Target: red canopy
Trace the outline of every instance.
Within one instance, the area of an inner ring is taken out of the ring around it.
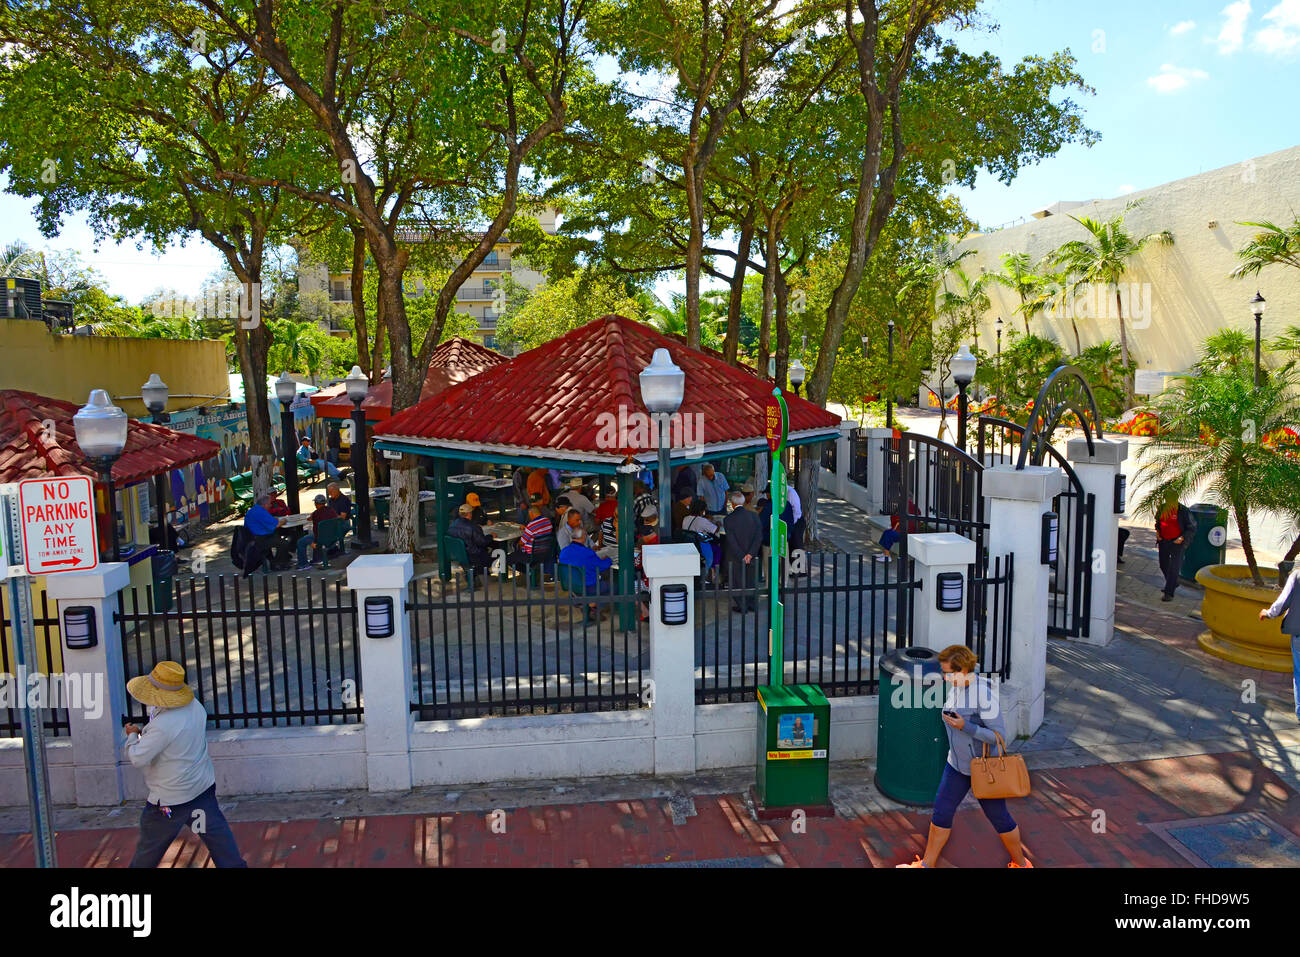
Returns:
[[[378,439],[410,440],[416,444],[487,451],[529,449],[569,458],[619,460],[627,454],[642,455],[658,448],[650,429],[638,429],[629,416],[645,417],[638,377],[657,348],[666,348],[685,375],[685,391],[680,414],[699,424],[702,432],[692,441],[708,451],[751,449],[765,440],[765,406],[774,386],[748,369],[730,366],[716,354],[693,349],[643,323],[613,314],[585,325],[399,413],[374,431]],[[840,417],[797,396],[787,395],[792,439],[837,434]]]
[[[441,344],[434,350],[421,392],[420,401],[433,397],[451,386],[474,376],[488,368],[508,362],[507,358],[471,340],[455,337]],[[347,419],[352,415],[354,404],[347,398],[345,385],[341,383],[314,394],[310,399],[317,417]],[[389,418],[392,414],[392,381],[385,379],[370,388],[361,406],[368,422],[374,422]]]
[[[18,390],[0,390],[0,482],[15,482],[28,478],[81,475],[97,478],[97,474],[76,443],[73,417],[81,407],[73,403]],[[121,487],[213,457],[221,450],[218,443],[156,425],[129,419],[127,438],[123,453],[113,466],[112,479]]]

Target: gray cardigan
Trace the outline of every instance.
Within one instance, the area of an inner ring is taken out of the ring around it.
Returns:
[[[1300,567],[1292,571],[1282,592],[1278,599],[1266,612],[1266,617],[1273,618],[1284,616],[1280,629],[1286,634],[1300,637],[1300,583]]]
[[[997,686],[981,675],[976,678],[959,706],[945,710],[954,710],[965,719],[965,726],[959,731],[944,723],[949,742],[948,763],[956,770],[965,775],[970,775],[970,762],[972,758],[982,756],[985,743],[989,745],[990,755],[997,754],[997,733],[1006,743],[1006,727]],[[994,707],[991,715],[981,714],[979,701],[992,702]],[[982,686],[982,693],[976,689],[976,682]]]

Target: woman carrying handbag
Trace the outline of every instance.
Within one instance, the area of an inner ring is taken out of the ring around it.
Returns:
[[[1021,757],[1005,754],[1005,725],[1000,711],[996,686],[975,672],[979,661],[971,649],[955,644],[939,652],[939,660],[948,691],[943,716],[950,747],[935,800],[924,857],[896,867],[935,867],[950,835],[956,809],[972,787],[972,773],[979,775],[974,787],[982,809],[1011,857],[1010,868],[1032,868],[1022,849],[1018,826],[1007,810],[1006,797],[1028,794],[1028,776]],[[997,752],[989,757],[990,747]]]

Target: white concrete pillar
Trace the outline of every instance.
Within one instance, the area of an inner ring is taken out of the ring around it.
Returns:
[[[656,775],[694,774],[696,769],[695,730],[695,703],[694,578],[700,571],[699,551],[691,544],[643,546],[642,562],[650,587],[650,644],[652,692],[651,704],[654,730],[654,766]],[[686,589],[686,621],[679,625],[663,624],[661,590],[668,585],[684,585]]]
[[[1128,456],[1128,440],[1095,438],[1092,455],[1085,439],[1072,439],[1067,444],[1067,457],[1073,466],[1085,493],[1095,496],[1093,519],[1093,552],[1089,559],[1092,565],[1091,598],[1089,612],[1089,635],[1078,640],[1094,645],[1105,646],[1111,641],[1114,631],[1119,518],[1115,496],[1116,478]]]
[[[880,515],[888,511],[888,504],[885,500],[886,492],[884,481],[885,440],[892,439],[894,433],[893,429],[872,427],[861,431],[861,435],[868,440],[867,473],[865,486],[867,490],[866,509],[868,515]]]
[[[410,743],[413,719],[410,707],[412,682],[409,618],[405,609],[408,585],[413,575],[413,559],[411,554],[365,555],[354,560],[347,568],[347,584],[356,594],[358,619],[357,632],[360,654],[362,699],[366,746],[368,787],[371,792],[408,791],[412,786]],[[392,599],[393,633],[390,637],[368,637],[366,598]]]
[[[1042,562],[1042,516],[1051,510],[1052,499],[1064,489],[1065,477],[1060,468],[1031,465],[1020,471],[1008,465],[985,469],[982,488],[986,499],[986,517],[989,524],[988,545],[990,560],[1014,553],[1013,597],[1010,606],[1011,621],[1010,678],[1020,705],[1014,716],[1009,716],[1008,731],[1015,736],[1029,736],[1042,724],[1045,704],[1046,646],[1049,616],[1048,597],[1050,568]]]
[[[75,795],[77,806],[119,806],[126,798],[121,718],[128,709],[119,624],[114,620],[118,592],[130,585],[130,570],[127,562],[105,563],[92,570],[51,575],[46,578],[46,594],[58,602],[65,688],[73,681],[79,682],[83,697],[78,707],[70,698],[68,709]],[[93,648],[68,649],[63,626],[63,615],[69,608],[90,607],[93,613],[97,643]]]
[[[969,567],[976,559],[975,542],[955,533],[911,534],[908,539],[909,555],[914,560],[916,577],[922,584],[915,601],[914,645],[939,651],[953,644],[965,644],[966,606],[969,601]],[[955,611],[942,611],[937,608],[938,575],[958,573],[962,578],[962,608]]]

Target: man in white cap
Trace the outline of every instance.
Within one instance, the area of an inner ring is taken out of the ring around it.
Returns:
[[[207,748],[205,710],[186,683],[183,665],[170,661],[159,661],[148,675],[135,677],[126,684],[129,695],[148,707],[149,720],[143,729],[131,722],[123,726],[128,736],[124,748],[125,757],[144,774],[149,796],[140,816],[138,845],[130,867],[156,868],[180,830],[188,825],[206,846],[215,867],[246,867],[230,827],[216,800],[214,768]]]

